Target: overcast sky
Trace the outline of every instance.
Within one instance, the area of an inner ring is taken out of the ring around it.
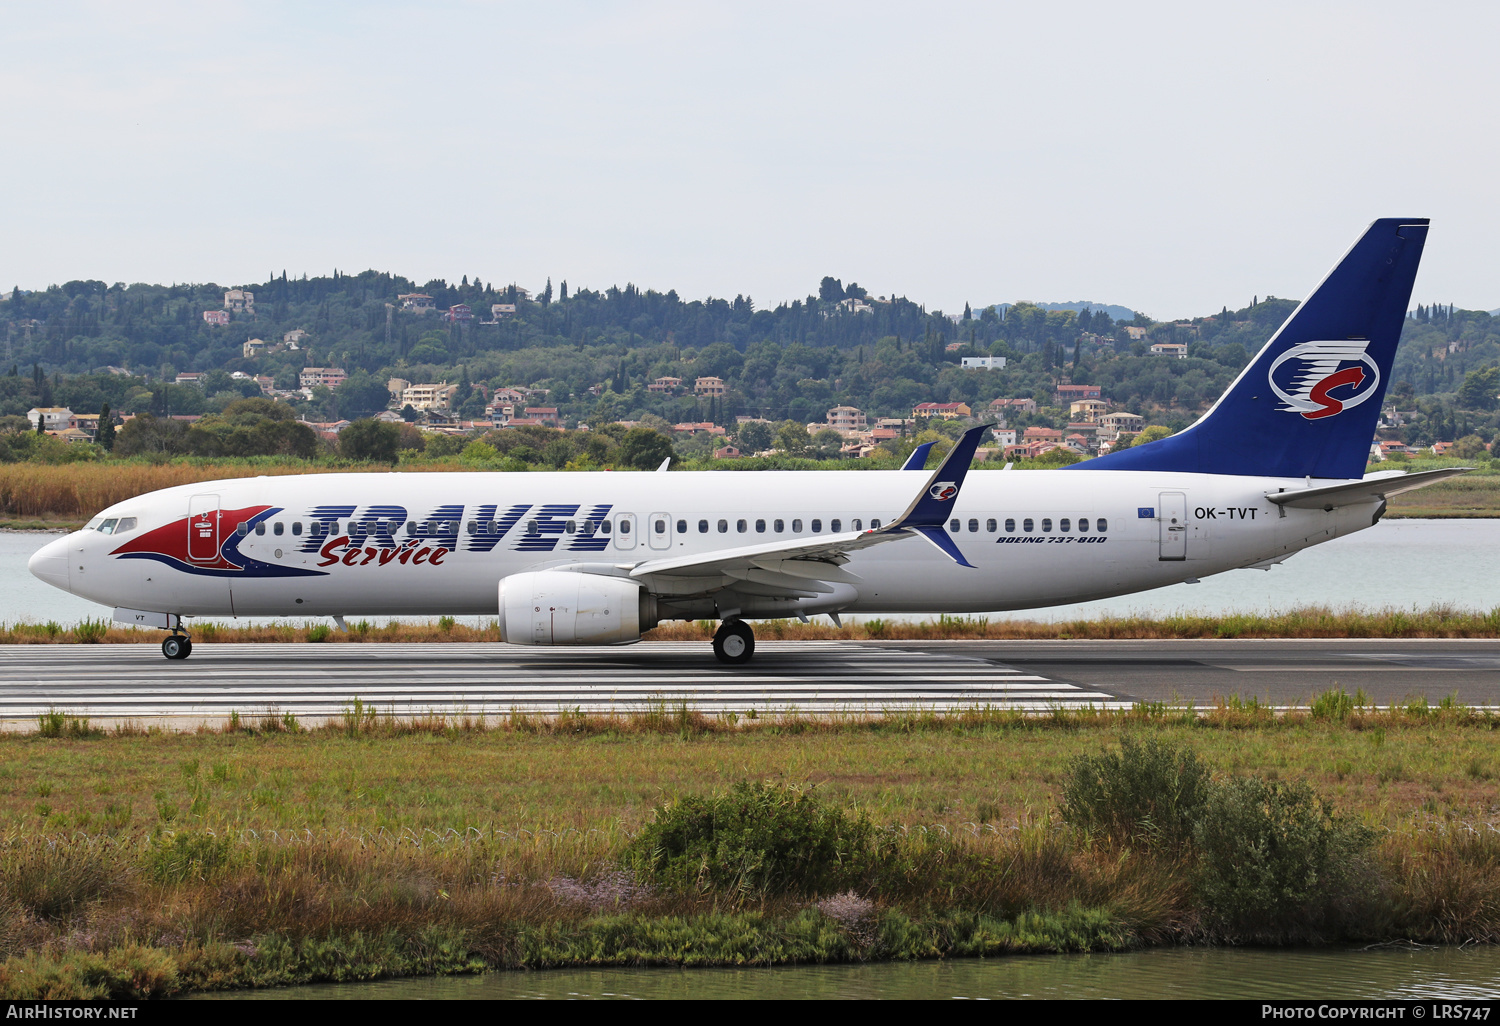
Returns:
[[[825,273],[942,309],[1021,299],[1120,303],[1162,319],[1245,305],[1254,294],[1302,297],[1375,216],[1428,216],[1435,219],[1414,301],[1498,307],[1500,5],[1385,3],[797,3],[198,3],[0,5],[6,52],[0,64],[0,287],[36,288],[67,280],[252,282],[269,274],[384,269],[409,276],[594,287],[630,282],[691,297],[751,295],[760,307],[807,295]]]

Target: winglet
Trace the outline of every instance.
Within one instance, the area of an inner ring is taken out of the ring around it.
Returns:
[[[883,528],[882,532],[910,531],[924,537],[960,565],[973,568],[945,531],[944,524],[950,515],[979,443],[989,425],[980,425],[964,433],[929,479],[924,488],[902,515]]]
[[[918,526],[912,529],[960,565],[969,568],[976,568],[963,555],[945,529],[941,527],[925,526]]]
[[[934,444],[932,441],[917,446],[909,456],[900,469],[904,471],[919,470],[925,469],[925,465],[929,454]]]

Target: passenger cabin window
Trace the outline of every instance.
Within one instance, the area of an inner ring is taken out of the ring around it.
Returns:
[[[1089,520],[1086,518],[1080,518],[1078,524],[1078,528],[1080,532],[1087,532],[1089,529]]]
[[[720,519],[717,523],[717,531],[722,534],[728,532],[729,528],[727,520]]]
[[[1049,518],[1043,518],[1041,524],[1043,532],[1050,532],[1053,527],[1052,520]]]
[[[799,519],[794,519],[792,522],[792,529],[794,533],[801,533],[803,526],[803,522]]]
[[[773,523],[773,528],[776,533],[782,533],[785,529],[785,522],[781,519],[776,519]]]
[[[851,530],[856,531],[862,530],[862,522],[860,518],[851,519]]]
[[[281,522],[276,522],[273,527],[273,534],[277,536],[282,536],[285,531],[285,525]]]
[[[682,519],[677,520],[676,529],[678,534],[683,534],[687,533],[687,521]]]
[[[601,533],[606,535],[610,534],[610,522],[606,520],[598,522],[598,528]],[[622,529],[628,534],[628,524],[622,524]]]
[[[748,523],[745,519],[740,519],[736,521],[736,531],[739,533],[747,533]]]
[[[956,518],[949,521],[949,529],[951,533],[959,533],[961,530],[961,523],[959,519]]]
[[[830,531],[833,533],[841,533],[841,521],[837,519],[830,520]]]
[[[819,533],[822,529],[822,522],[818,519],[811,520],[811,531],[814,533]]]
[[[992,518],[986,520],[986,531],[989,533],[996,533],[997,529],[997,521]]]
[[[295,536],[301,536],[303,532],[303,525],[299,522],[295,522],[291,525],[292,529],[292,534]]]
[[[1025,518],[1023,521],[1023,531],[1029,533],[1034,531],[1034,521],[1030,518]]]
[[[264,522],[256,523],[255,529],[257,536],[263,536],[266,532],[266,526]]]
[[[667,531],[667,520],[658,517],[653,523],[653,532],[659,535],[664,535]]]
[[[1104,518],[1100,518],[1095,521],[1096,530],[1100,533],[1105,533],[1107,530],[1107,522]]]
[[[766,529],[766,521],[763,519],[757,519],[755,523],[755,529],[757,533],[765,533]]]
[[[970,519],[968,523],[968,529],[970,533],[977,533],[979,530],[979,521],[976,519]]]
[[[880,519],[872,519],[870,523],[870,530],[878,530],[882,526]]]
[[[619,530],[621,534],[628,535],[631,530],[631,523],[627,520],[622,520],[619,524]]]
[[[698,522],[698,532],[701,534],[709,533],[709,520],[703,519]]]
[[[1005,531],[1012,534],[1016,529],[1016,522],[1012,517],[1005,520]]]
[[[1060,531],[1065,532],[1069,532],[1071,528],[1071,521],[1067,518],[1062,518],[1059,522]]]
[[[247,536],[249,530],[249,526],[248,522],[241,522],[236,529],[236,533],[239,537],[243,537]]]
[[[575,534],[577,530],[577,522],[570,520],[565,522],[564,529],[566,534]]]

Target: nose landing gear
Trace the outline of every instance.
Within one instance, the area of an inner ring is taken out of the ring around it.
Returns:
[[[720,662],[731,665],[741,665],[749,662],[754,652],[755,642],[752,630],[744,621],[736,619],[725,619],[713,638],[713,648],[715,656]]]
[[[192,653],[192,640],[184,633],[178,633],[174,632],[163,640],[161,648],[164,656],[170,660],[180,660],[185,659]]]

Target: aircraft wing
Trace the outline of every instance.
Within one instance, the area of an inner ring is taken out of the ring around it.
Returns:
[[[630,569],[630,576],[643,582],[653,593],[677,595],[698,594],[727,588],[749,594],[800,597],[832,593],[832,584],[857,582],[859,577],[842,568],[857,550],[915,535],[923,537],[958,564],[971,567],[944,527],[986,425],[966,432],[901,515],[887,525],[863,531],[774,541],[698,554],[646,560]]]
[[[1373,502],[1400,493],[1421,488],[1470,471],[1471,467],[1458,467],[1413,473],[1383,472],[1368,476],[1362,480],[1340,484],[1299,489],[1266,494],[1267,499],[1276,504],[1296,508],[1332,510],[1339,507]]]

